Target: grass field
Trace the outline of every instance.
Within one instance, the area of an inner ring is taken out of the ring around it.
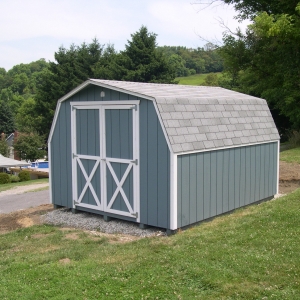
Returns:
[[[43,225],[31,227],[0,235],[0,299],[162,299],[299,299],[300,291],[300,189],[290,195],[271,201],[237,210],[233,214],[219,217],[210,222],[199,225],[170,237],[153,237],[127,243],[117,243],[114,237],[99,237],[74,229],[61,230],[57,227]]]
[[[179,84],[186,85],[200,85],[204,83],[205,79],[208,74],[196,74],[194,75],[193,75],[185,77],[178,77],[175,79],[179,81]],[[217,73],[218,75],[222,73]]]
[[[41,178],[43,179],[39,179],[27,181],[12,183],[4,184],[0,184],[0,192],[11,189],[18,186],[22,186],[35,184],[40,183],[45,183],[49,182],[49,179],[47,178]]]
[[[298,148],[294,148],[287,150],[286,150],[280,153],[280,160],[288,162],[295,162],[300,164],[300,147],[296,147]]]

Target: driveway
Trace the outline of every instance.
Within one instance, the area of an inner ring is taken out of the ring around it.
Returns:
[[[35,191],[37,192],[31,191],[35,189],[44,187],[49,184],[39,184],[37,185],[31,185],[24,187],[20,187],[6,191],[0,192],[0,213],[8,213],[25,209],[32,207],[38,206],[42,204],[49,204],[50,200],[49,199],[49,190]],[[26,192],[27,189],[31,192]]]

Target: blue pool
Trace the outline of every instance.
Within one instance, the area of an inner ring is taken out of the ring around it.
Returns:
[[[31,167],[34,168],[49,168],[49,164],[48,161],[44,161],[46,162],[35,162],[31,163]]]

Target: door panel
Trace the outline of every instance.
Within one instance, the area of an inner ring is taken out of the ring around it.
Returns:
[[[93,205],[97,205],[96,198],[100,201],[101,197],[101,187],[99,183],[100,181],[100,166],[99,162],[98,164],[91,179],[91,186],[89,186],[85,187],[87,181],[84,175],[84,170],[87,177],[89,177],[94,168],[97,161],[93,160],[85,159],[80,159],[80,161],[83,167],[83,171],[80,166],[81,165],[78,166],[77,177],[77,194],[79,199],[80,197],[82,203]],[[81,196],[82,193],[84,188],[86,189],[86,192]],[[76,164],[79,164],[78,160]]]
[[[122,186],[122,188],[129,203],[131,207],[134,207],[133,186],[133,172],[132,168],[131,168]],[[107,200],[112,199],[113,195],[117,188],[117,186],[113,177],[108,167],[107,168]],[[129,165],[129,164],[111,162],[110,164],[115,173],[116,177],[117,177],[119,182],[121,181]],[[111,207],[111,209],[118,210],[126,212],[130,212],[123,198],[121,193],[119,192],[116,197]]]
[[[132,159],[133,157],[133,132],[132,109],[105,109],[105,116],[106,152],[106,156],[115,158]]]
[[[100,138],[99,117],[99,110],[95,109],[76,109],[76,146],[77,154],[85,155],[100,156],[100,143],[99,136]]]
[[[136,111],[133,106],[119,107],[121,106],[111,107],[105,107],[105,141],[104,149],[106,164],[106,187],[107,193],[105,206],[107,211],[117,213],[131,217],[137,217],[136,210],[136,200],[134,194],[134,178],[137,171],[137,159],[138,159],[134,145],[135,130],[136,126],[134,119],[134,115]]]
[[[138,175],[139,171],[138,162],[138,106],[136,105],[122,103],[113,105],[101,103],[91,103],[90,106],[79,103],[72,105],[72,126],[73,178],[73,191],[74,207],[80,206],[131,217],[139,220],[138,212],[139,208],[138,198],[139,192]]]

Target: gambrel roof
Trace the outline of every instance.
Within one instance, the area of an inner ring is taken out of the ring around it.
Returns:
[[[265,100],[218,87],[194,86],[164,84],[142,83],[91,79],[92,82],[104,84],[107,88],[116,88],[124,92],[137,94],[143,97],[152,98],[156,103],[174,153],[243,145],[260,142],[274,141],[279,139],[279,135],[267,104]]]
[[[196,86],[192,86],[168,84],[142,83],[94,79],[90,79],[80,86],[62,98],[60,101],[64,101],[76,92],[87,85],[92,84],[100,86],[154,101],[156,104],[158,112],[171,146],[174,153],[180,153],[246,145],[279,140],[279,135],[267,104],[265,100],[218,87]]]

